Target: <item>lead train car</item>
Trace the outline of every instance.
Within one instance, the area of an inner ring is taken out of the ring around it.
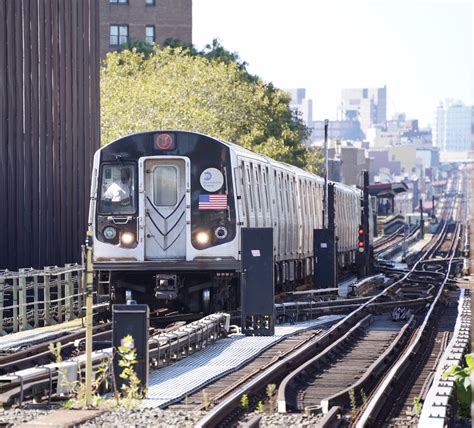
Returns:
[[[322,227],[323,179],[297,168],[254,153],[234,144],[195,133],[180,131],[158,131],[130,135],[114,141],[98,150],[94,158],[89,220],[93,233],[93,259],[99,294],[109,295],[112,301],[123,302],[128,289],[135,299],[157,307],[165,301],[178,309],[192,311],[237,308],[239,297],[238,291],[240,234],[240,227],[273,227],[276,290],[284,290],[311,277],[313,266],[313,229]],[[338,266],[343,269],[353,265],[357,248],[357,232],[360,221],[360,190],[337,183],[335,187],[336,213],[336,234],[338,238]]]

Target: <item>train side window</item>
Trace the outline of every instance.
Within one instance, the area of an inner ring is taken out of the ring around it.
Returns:
[[[254,209],[253,198],[252,187],[252,183],[250,169],[248,165],[246,167],[247,189],[248,187],[248,197],[250,204],[250,210],[253,211]]]
[[[309,212],[309,196],[308,198],[309,181],[305,181],[304,184],[303,192],[301,194],[301,200],[303,204],[304,213],[304,217],[307,221],[308,225],[312,223],[308,216],[310,215]]]
[[[307,195],[308,184],[309,183],[305,180],[301,182],[300,191],[300,200],[301,208],[303,215],[302,219],[303,223],[306,219],[308,214],[307,205],[307,198],[305,198],[305,195]]]
[[[175,166],[167,165],[155,167],[153,171],[153,202],[155,206],[173,206],[177,204],[178,190],[178,171]]]
[[[319,228],[319,223],[318,219],[320,214],[319,213],[318,208],[319,210],[318,200],[319,196],[318,191],[318,187],[317,183],[314,183],[313,186],[312,190],[313,204],[313,215],[315,219],[316,224]]]
[[[285,216],[284,204],[283,193],[284,189],[283,188],[283,181],[282,176],[279,172],[278,177],[278,181],[279,197],[279,201],[278,212],[281,213]]]
[[[260,187],[259,170],[260,166],[254,166],[255,185],[257,197],[258,209],[260,212],[262,209],[261,192]]]
[[[268,210],[270,210],[269,195],[269,187],[267,182],[268,176],[268,169],[269,168],[265,167],[262,172],[263,176],[263,181],[265,198],[266,206]]]
[[[313,190],[313,183],[310,181],[308,184],[308,190],[307,194],[308,202],[308,211],[311,218],[311,225],[313,226],[314,224],[314,212],[313,208],[314,198],[312,190]],[[314,227],[312,227],[313,228],[314,230]]]
[[[286,174],[284,177],[285,196],[286,206],[286,211],[288,215],[290,213],[289,198],[288,180],[288,176]]]
[[[288,176],[287,187],[288,185],[288,199],[289,211],[291,212],[293,211],[292,200],[293,195],[292,194],[293,191],[292,186],[292,180],[291,176]]]
[[[292,180],[292,193],[293,207],[293,211],[295,216],[295,220],[297,217],[298,203],[297,198],[297,194],[296,190],[297,188],[296,181],[296,177],[293,177]]]

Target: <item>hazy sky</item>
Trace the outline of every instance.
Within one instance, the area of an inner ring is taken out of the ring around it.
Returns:
[[[473,26],[474,5],[468,0],[435,1],[431,0],[193,0],[193,42],[200,48],[217,37],[226,49],[238,52],[241,59],[249,63],[249,71],[281,88],[305,87],[309,98],[313,98],[313,115],[314,119],[335,118],[342,88],[387,86],[389,115],[396,111],[405,111],[410,118],[419,118],[423,124],[431,122],[433,111],[438,101],[446,97],[459,99],[474,105]]]

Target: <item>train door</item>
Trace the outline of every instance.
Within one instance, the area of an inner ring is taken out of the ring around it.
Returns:
[[[268,177],[269,180],[271,205],[274,233],[274,243],[275,251],[278,261],[279,259],[281,244],[281,214],[279,198],[279,191],[277,173],[276,169],[272,169],[273,175],[270,174]]]
[[[286,232],[286,216],[284,196],[285,191],[283,187],[283,175],[279,170],[277,173],[277,197],[278,205],[277,210],[279,217],[278,227],[279,231],[279,253],[280,259],[285,259],[286,249],[286,239],[287,241]]]
[[[186,259],[186,222],[189,215],[186,200],[186,194],[189,189],[189,167],[184,159],[180,158],[163,157],[145,160],[143,169],[144,177],[145,218],[144,222],[145,234],[145,260],[170,259]]]
[[[307,253],[308,244],[309,224],[309,213],[307,207],[309,197],[308,192],[308,182],[304,179],[299,179],[299,187],[300,191],[298,196],[299,198],[300,211],[299,209],[300,215],[299,238],[299,251],[304,257]]]
[[[284,194],[283,195],[284,200],[283,205],[284,203],[285,221],[285,248],[284,252],[285,256],[285,259],[287,259],[290,253],[291,241],[291,234],[290,230],[291,224],[290,212],[289,203],[289,195],[288,178],[287,174],[283,173],[282,175],[283,187]]]
[[[290,254],[292,259],[294,257],[295,249],[295,240],[297,221],[295,217],[294,202],[295,196],[295,192],[293,184],[293,177],[290,175],[288,175],[287,187],[288,193],[288,209],[289,217],[288,215],[289,221],[289,242],[290,244],[288,248]]]

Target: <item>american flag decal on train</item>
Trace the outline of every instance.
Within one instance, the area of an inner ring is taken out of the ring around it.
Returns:
[[[198,209],[203,210],[220,210],[227,209],[227,194],[200,194],[199,197],[199,202]]]

